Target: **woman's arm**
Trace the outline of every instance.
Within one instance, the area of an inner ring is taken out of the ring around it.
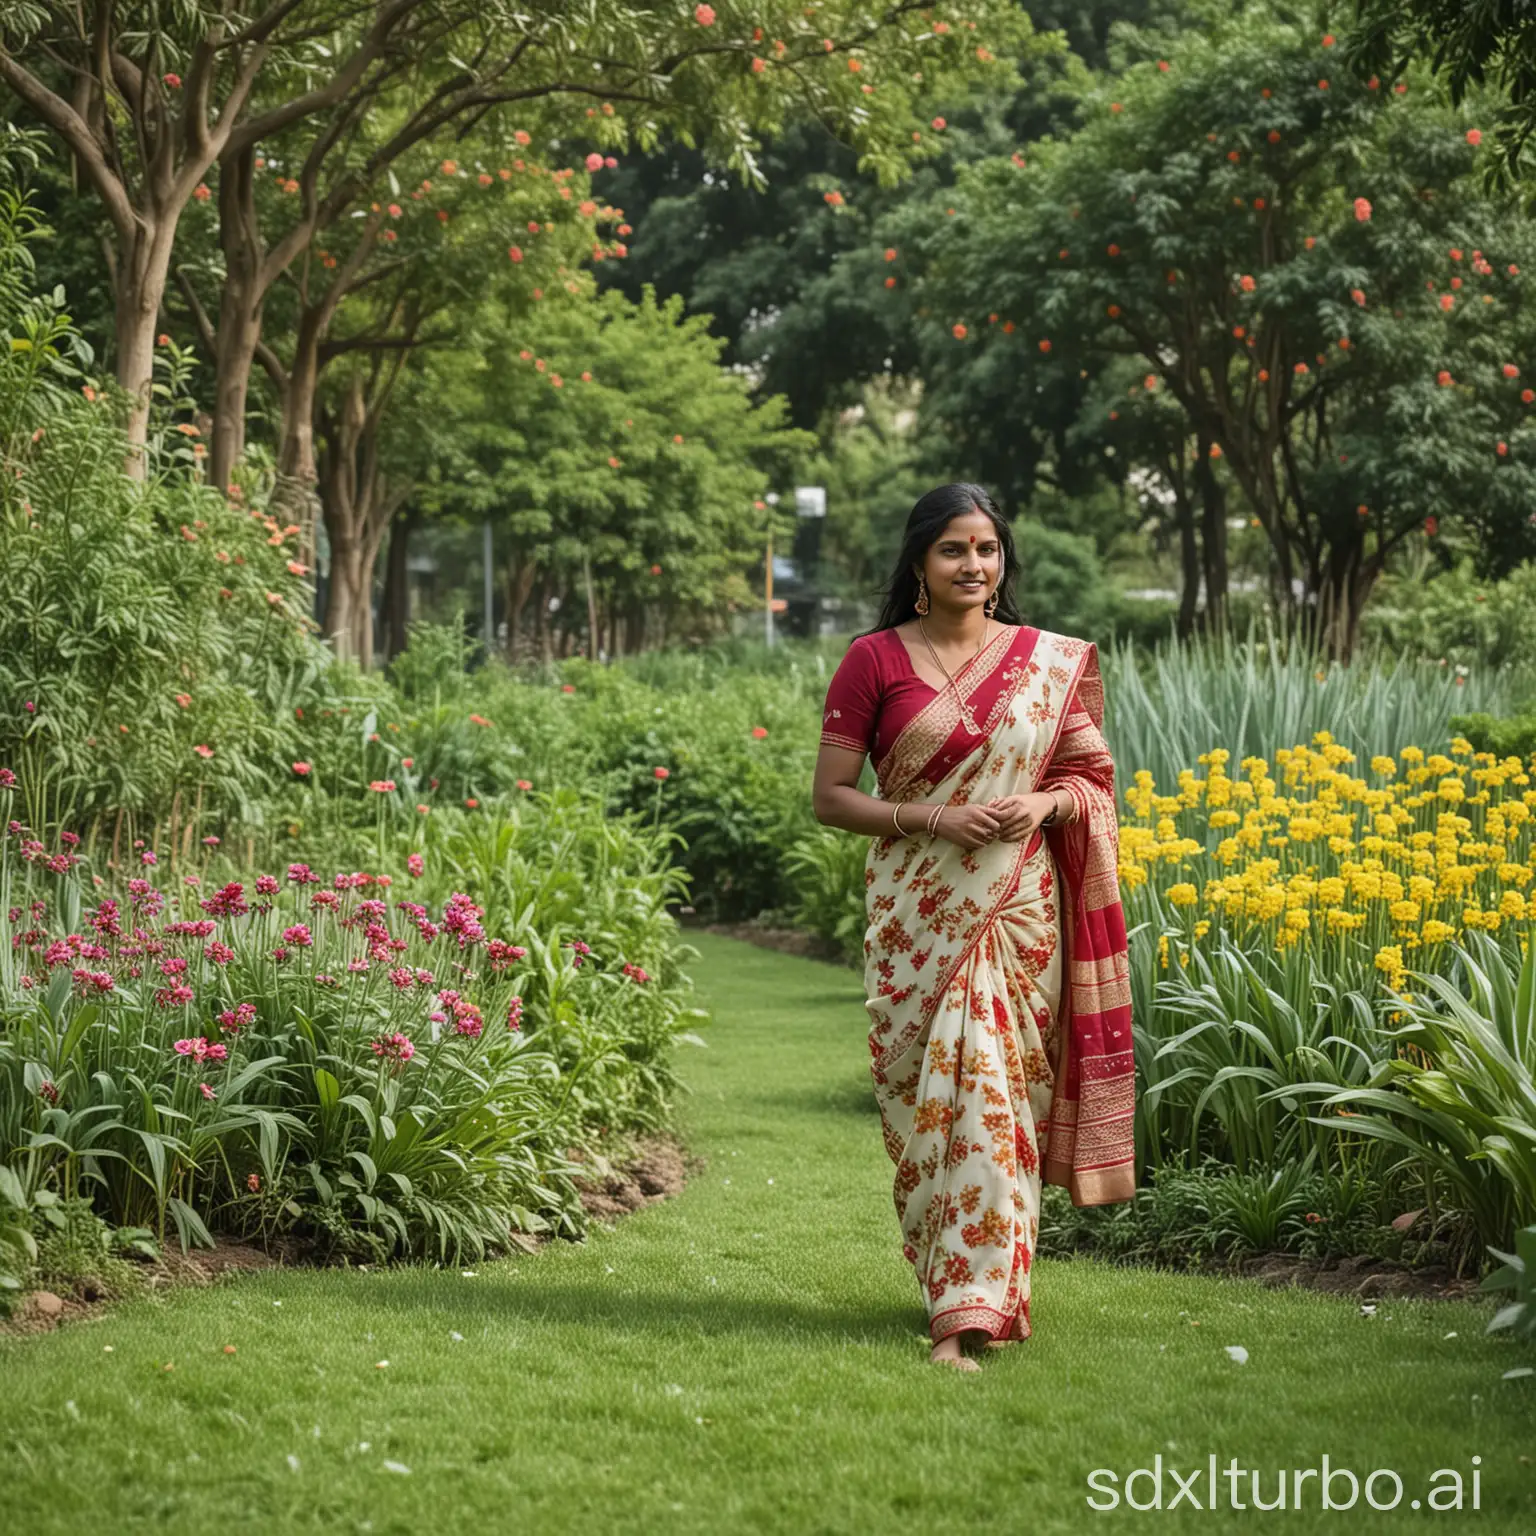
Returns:
[[[974,805],[953,805],[936,801],[887,802],[857,789],[866,754],[825,743],[819,749],[813,784],[813,811],[819,823],[870,837],[907,836],[927,832],[928,821],[936,806],[942,806],[934,832],[963,847],[974,848],[994,839],[998,830],[998,817],[986,807]]]

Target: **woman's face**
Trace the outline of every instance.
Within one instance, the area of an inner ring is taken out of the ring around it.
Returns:
[[[1000,580],[1002,556],[1000,541],[991,518],[975,508],[952,520],[927,552],[922,569],[933,606],[962,612],[985,603]]]

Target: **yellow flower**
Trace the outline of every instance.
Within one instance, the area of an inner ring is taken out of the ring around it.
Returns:
[[[1190,883],[1179,883],[1170,887],[1167,892],[1167,898],[1171,904],[1177,907],[1186,907],[1195,905],[1198,900],[1198,894],[1195,886]]]
[[[1452,926],[1438,920],[1432,919],[1424,923],[1420,936],[1422,943],[1427,945],[1445,942],[1454,938],[1455,930]]]
[[[1397,771],[1397,764],[1391,756],[1378,755],[1372,757],[1370,765],[1373,771],[1383,777],[1393,777]]]

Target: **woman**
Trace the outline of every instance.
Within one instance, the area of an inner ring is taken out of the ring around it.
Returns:
[[[964,1346],[980,1339],[997,1346],[1029,1336],[1030,1265],[1037,1238],[1042,1180],[1065,1186],[1078,1206],[1129,1200],[1134,1189],[1134,1075],[1125,930],[1118,889],[1113,764],[1100,731],[1103,694],[1095,646],[1023,624],[1007,589],[1015,559],[1010,531],[982,487],[951,483],[915,503],[878,626],[853,642],[828,688],[813,799],[818,821],[874,838],[866,865],[866,997],[873,1076],[887,1149],[896,1165],[895,1194],[905,1256],[913,1265],[929,1311],[933,1361],[976,1370]],[[875,761],[879,799],[857,789],[866,753]]]

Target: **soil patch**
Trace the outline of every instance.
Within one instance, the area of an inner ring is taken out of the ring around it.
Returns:
[[[1277,1251],[1251,1255],[1234,1262],[1213,1261],[1192,1267],[1192,1272],[1253,1279],[1268,1287],[1280,1289],[1296,1286],[1364,1301],[1402,1297],[1437,1300],[1478,1300],[1478,1278],[1458,1277],[1445,1265],[1427,1265],[1415,1268],[1388,1259],[1360,1256],[1317,1260]],[[1168,1270],[1169,1266],[1141,1266],[1139,1262],[1095,1254],[1091,1247],[1059,1252],[1042,1247],[1043,1258],[1098,1257],[1136,1267],[1153,1267]]]
[[[596,1163],[591,1174],[576,1181],[583,1210],[596,1219],[609,1220],[680,1193],[690,1175],[703,1167],[703,1159],[688,1154],[681,1144],[670,1138],[657,1136],[641,1140],[634,1155],[620,1163]]]
[[[690,925],[711,933],[719,934],[797,957],[819,960],[849,969],[857,969],[838,946],[818,937],[793,928],[779,927],[750,920],[732,923],[715,922]]]

